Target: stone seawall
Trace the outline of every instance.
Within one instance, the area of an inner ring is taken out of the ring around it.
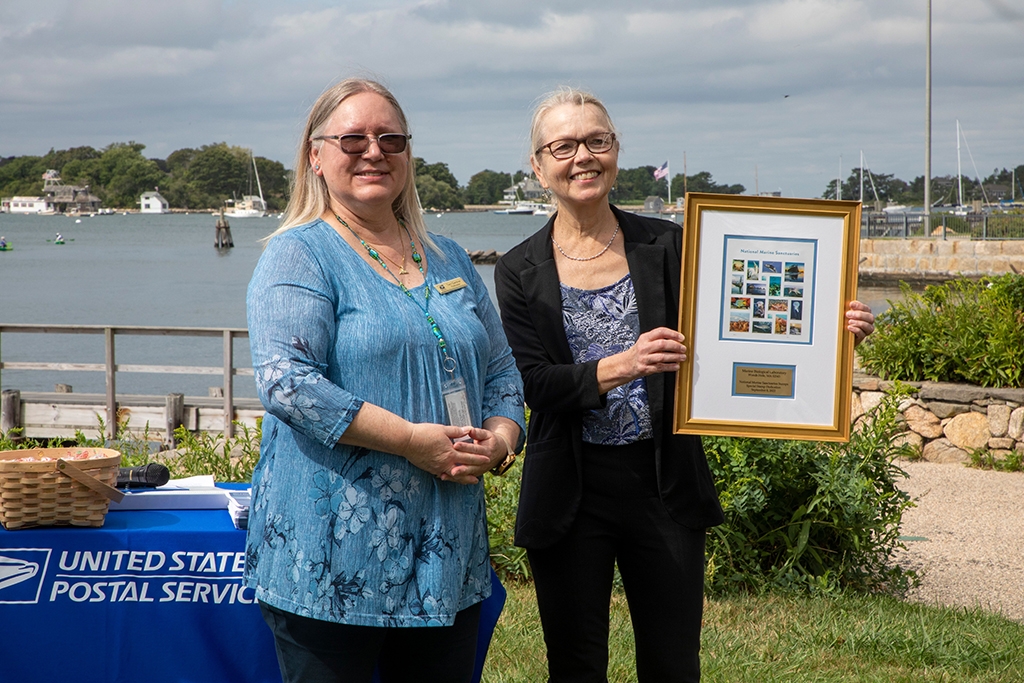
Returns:
[[[984,451],[996,460],[1005,460],[1013,451],[1024,457],[1024,388],[986,388],[961,384],[926,382],[904,382],[915,390],[900,406],[905,430],[900,439],[917,450],[925,460],[935,462],[970,462],[972,452]],[[862,416],[881,402],[885,391],[891,384],[876,377],[855,373],[850,416],[855,426]]]
[[[985,240],[921,238],[917,239],[861,239],[860,244],[860,257],[859,274],[861,282],[869,282],[874,280],[938,281],[953,279],[960,275],[974,278],[989,275],[999,275],[1007,273],[1024,273],[1024,240]]]

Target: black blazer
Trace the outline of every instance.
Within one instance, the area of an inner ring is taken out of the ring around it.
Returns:
[[[545,227],[499,259],[494,276],[503,326],[524,381],[525,398],[531,412],[515,536],[515,544],[529,548],[543,548],[556,543],[572,524],[580,502],[582,475],[582,412],[603,406],[606,396],[598,393],[596,361],[576,365],[564,331],[558,275],[550,242],[554,216]],[[660,496],[673,519],[690,528],[704,528],[722,523],[723,515],[699,437],[673,434],[675,375],[661,373],[646,377],[654,437]],[[682,230],[673,222],[637,216],[612,207],[624,237],[626,255],[636,295],[641,333],[662,326],[677,329],[681,262]]]

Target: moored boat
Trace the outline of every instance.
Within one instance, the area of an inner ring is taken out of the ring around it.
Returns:
[[[241,200],[228,200],[231,206],[225,209],[225,216],[233,218],[242,218],[261,217],[265,216],[266,210],[266,206],[262,198],[257,196],[244,195]]]
[[[511,215],[549,215],[553,207],[551,205],[534,202],[521,201],[513,204],[505,209],[494,210],[494,214]]]
[[[258,193],[258,196],[252,194],[244,195],[241,200],[228,200],[227,203],[232,205],[224,211],[224,215],[231,218],[243,218],[262,217],[266,215],[267,207],[262,194],[261,184],[259,178],[254,156],[250,154],[252,165],[252,170],[255,175]],[[252,190],[251,183],[252,176],[250,175],[249,188],[250,194]]]

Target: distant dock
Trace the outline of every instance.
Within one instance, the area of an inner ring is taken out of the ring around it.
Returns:
[[[223,399],[219,397],[193,397],[175,393],[164,396],[136,395],[117,395],[116,423],[108,412],[105,394],[46,392],[22,392],[18,390],[4,390],[1,397],[3,420],[0,430],[6,433],[15,427],[21,428],[24,437],[44,440],[54,438],[73,439],[78,431],[89,437],[110,436],[100,433],[100,425],[126,424],[133,434],[147,432],[150,441],[172,444],[174,430],[181,426],[192,432],[223,434],[226,420]],[[258,399],[234,398],[229,421],[253,427],[265,412]]]

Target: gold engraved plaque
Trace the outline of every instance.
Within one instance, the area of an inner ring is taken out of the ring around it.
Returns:
[[[743,364],[735,364],[734,369],[733,396],[761,396],[781,398],[790,398],[794,397],[795,371],[794,366],[753,365]]]

